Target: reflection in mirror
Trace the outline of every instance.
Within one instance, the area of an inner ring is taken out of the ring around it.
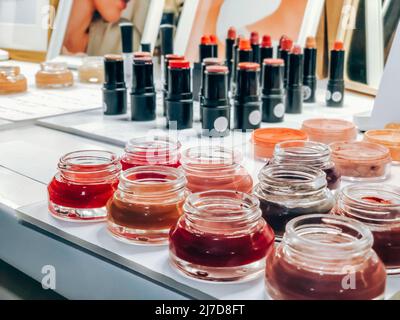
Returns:
[[[347,61],[346,73],[349,83],[349,87],[354,88],[356,84],[361,84],[360,88],[368,88],[377,89],[383,72],[383,68],[389,54],[396,28],[400,18],[400,1],[396,0],[352,0],[351,3],[355,21],[354,28],[346,31],[346,40],[348,52]]]

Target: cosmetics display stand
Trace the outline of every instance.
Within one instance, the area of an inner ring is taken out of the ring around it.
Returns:
[[[161,100],[158,100],[157,120],[148,122],[134,122],[128,121],[128,117],[105,117],[100,110],[84,112],[76,114],[62,115],[38,120],[37,124],[41,126],[70,133],[84,137],[120,146],[124,146],[126,142],[133,138],[142,136],[152,130],[160,130],[166,133],[165,124],[165,118],[161,116],[162,111]],[[354,114],[361,112],[367,112],[371,110],[373,105],[373,101],[366,97],[354,94],[349,92],[346,96],[345,108],[328,108],[323,103],[305,104],[303,114],[297,115],[286,114],[284,123],[269,124],[263,123],[261,127],[277,127],[300,128],[302,121],[306,119],[322,116],[329,118],[339,118],[352,121]],[[179,131],[179,137],[180,141],[194,140],[200,138],[201,127],[199,120],[198,104],[195,102],[194,113],[194,129]],[[324,97],[326,84],[322,80],[319,85],[321,89],[317,90],[317,101],[324,101]],[[245,143],[250,139],[250,134],[247,134]],[[225,140],[236,140],[228,136]],[[241,132],[233,134],[242,136]]]
[[[28,90],[26,93],[14,94],[1,97],[0,108],[0,118],[4,120],[16,122],[30,121],[38,119],[63,114],[73,113],[87,110],[100,109],[102,105],[101,97],[98,93],[100,86],[77,83],[72,88],[56,89],[37,89],[35,85],[35,74],[39,69],[38,64],[18,62],[22,72],[28,80]],[[13,61],[1,63],[11,65],[17,64]],[[84,105],[81,101],[85,101]]]

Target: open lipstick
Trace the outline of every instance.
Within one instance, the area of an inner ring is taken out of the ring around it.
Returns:
[[[203,135],[211,137],[221,137],[229,135],[230,127],[230,107],[228,95],[228,75],[229,71],[226,66],[221,66],[216,65],[212,66],[207,66],[205,71],[204,90],[204,95],[201,104],[201,112]]]
[[[262,39],[260,50],[260,56],[259,61],[260,65],[262,65],[265,59],[272,59],[273,57],[274,51],[273,49],[271,36],[268,35],[264,35]],[[263,72],[260,72],[260,83],[262,83],[262,76]]]
[[[293,41],[286,37],[284,38],[283,38],[280,44],[280,48],[278,52],[278,58],[279,58],[283,59],[285,63],[284,80],[284,87],[286,88],[288,84],[288,77],[290,65],[289,59],[289,55],[292,49],[293,45]]]
[[[167,114],[166,102],[168,90],[168,78],[169,80],[168,74],[169,68],[168,70],[169,63],[170,61],[175,60],[185,60],[184,56],[173,54],[168,54],[164,57],[164,61],[162,65],[163,83],[163,115],[166,116]]]
[[[227,36],[225,44],[226,49],[225,54],[225,59],[226,67],[227,65],[229,71],[228,78],[228,89],[230,89],[231,73],[232,75],[233,66],[234,60],[233,62],[234,51],[234,47],[236,36],[236,30],[234,27],[230,27],[227,33]]]
[[[242,62],[238,64],[236,90],[234,98],[234,128],[244,131],[256,129],[260,127],[261,119],[261,106],[259,90],[259,80],[260,64],[249,62]]]
[[[199,101],[201,102],[204,95],[204,91],[205,75],[205,71],[208,66],[210,66],[219,65],[219,66],[223,65],[223,61],[221,59],[217,58],[207,58],[203,60],[201,68],[202,75],[200,88],[199,95]]]
[[[167,128],[180,130],[185,129],[192,128],[193,124],[193,97],[191,89],[191,73],[189,61],[183,60],[173,60],[169,62],[168,73],[168,90],[166,102],[167,112]]]
[[[306,46],[304,50],[304,73],[303,80],[304,102],[307,103],[314,103],[316,100],[316,90],[317,80],[316,76],[317,58],[317,54],[316,39],[313,37],[308,37],[306,42]]]
[[[292,51],[289,55],[289,66],[288,85],[286,91],[286,98],[285,105],[286,113],[293,114],[298,114],[302,113],[303,103],[303,90],[302,86],[303,74],[303,69],[304,57],[300,46],[295,46]]]
[[[240,35],[236,38],[233,48],[233,64],[231,76],[231,84],[230,82],[231,92],[233,93],[235,89],[236,83],[236,78],[238,62],[239,43],[243,37],[244,36]]]
[[[198,102],[200,98],[199,93],[201,84],[202,74],[202,63],[204,59],[214,57],[215,46],[212,42],[209,35],[203,35],[200,40],[199,49],[199,62],[194,63],[193,70],[193,99]]]
[[[216,36],[214,35],[210,35],[210,43],[212,47],[212,57],[218,57],[218,41]]]
[[[344,72],[345,52],[343,42],[339,41],[335,42],[333,50],[331,52],[329,79],[327,88],[326,99],[327,106],[332,107],[342,107],[344,99],[344,91],[345,87],[344,82]]]
[[[153,72],[153,63],[151,57],[141,57],[137,58],[134,58],[132,68],[133,66],[132,80],[131,103],[131,119],[134,121],[150,121],[156,119],[156,97]]]
[[[103,99],[104,115],[121,115],[127,113],[127,90],[126,85],[124,79],[124,61],[122,55],[110,55],[112,54],[104,56],[105,81],[103,87]]]
[[[256,63],[260,63],[260,37],[258,32],[256,31],[252,31],[254,32],[251,32],[250,40],[252,49],[252,61]]]
[[[283,77],[284,69],[284,61],[281,59],[266,59],[263,61],[262,94],[262,121],[269,123],[278,123],[283,121],[285,112],[284,97]]]

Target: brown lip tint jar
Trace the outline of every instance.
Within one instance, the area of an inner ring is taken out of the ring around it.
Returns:
[[[174,141],[168,137],[160,136],[153,136],[149,137],[144,137],[131,139],[126,145],[124,154],[121,158],[121,162],[123,170],[126,170],[133,167],[151,165],[157,165],[177,168],[180,167],[180,155],[181,143],[178,141]]]
[[[335,190],[339,189],[341,181],[341,176],[331,158],[331,149],[326,145],[321,143],[306,141],[289,141],[280,143],[275,146],[274,155],[272,160],[272,164],[283,165],[285,164],[310,166],[325,171],[328,187],[331,190]]]
[[[164,244],[168,242],[168,234],[171,227],[175,225],[182,212],[182,207],[188,193],[186,189],[186,180],[182,170],[173,168],[158,166],[142,166],[127,170],[122,172],[118,189],[110,200],[107,206],[108,216],[108,229],[114,237],[125,242],[137,244]]]
[[[187,188],[194,193],[211,190],[232,190],[247,193],[251,193],[253,186],[253,180],[251,176],[241,164],[241,157],[239,153],[230,149],[218,146],[200,146],[186,149],[181,158],[182,167],[186,175],[188,182]]]
[[[276,235],[277,240],[281,239],[287,223],[294,218],[312,213],[329,214],[334,205],[334,198],[332,193],[327,187],[326,175],[322,170],[306,166],[286,165],[267,165],[261,171],[259,175],[259,183],[254,189],[254,193],[260,201],[260,206],[263,217],[273,229]]]
[[[24,75],[20,74],[20,68],[17,66],[6,66],[2,65],[4,66],[0,66],[0,95],[4,94],[10,94],[23,92],[27,91],[27,80]]]
[[[49,206],[49,210],[54,217],[64,220],[71,221],[98,221],[105,220],[107,215],[105,206],[117,188],[119,175],[121,170],[121,165],[116,154],[107,151],[95,150],[84,150],[66,154],[59,160],[58,167],[58,171],[48,186]]]
[[[220,282],[229,282],[253,279],[262,273],[265,267],[265,257],[274,245],[274,235],[272,230],[261,216],[258,199],[253,196],[239,192],[214,190],[190,195],[185,202],[183,215],[179,220],[176,226],[170,230],[170,261],[172,266],[190,277],[201,280]]]
[[[67,67],[67,63],[57,62],[43,62],[40,66],[40,70],[36,74],[36,86],[43,89],[56,88],[60,88],[69,87],[73,85],[73,75],[71,71]]]
[[[306,132],[308,136],[310,141],[320,142],[328,145],[331,143],[340,141],[351,142],[356,140],[358,131],[354,124],[348,121],[343,120],[339,119],[331,119],[318,118],[314,119],[304,120],[302,127],[302,131]]]
[[[275,300],[362,300],[383,299],[386,285],[386,272],[382,262],[372,248],[373,236],[367,227],[358,221],[344,217],[329,215],[308,215],[291,220],[288,224],[282,241],[276,249],[267,257],[266,276],[266,289],[271,298]]]
[[[374,237],[374,242],[373,247],[385,265],[388,274],[400,274],[400,189],[389,185],[363,185],[351,185],[346,187],[339,193],[335,210],[336,214],[352,218],[361,222],[370,229]]]
[[[390,151],[392,159],[395,164],[400,164],[400,130],[396,129],[385,129],[383,130],[371,130],[366,132],[364,136],[364,141],[378,144],[388,148]]]
[[[378,144],[366,142],[337,142],[330,145],[332,152],[332,159],[336,165],[337,169],[345,180],[361,182],[383,181],[389,177],[391,169],[391,164],[392,160],[390,155],[390,151],[385,147]]]

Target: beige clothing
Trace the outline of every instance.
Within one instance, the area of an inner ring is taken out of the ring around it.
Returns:
[[[107,23],[100,17],[93,21],[89,30],[89,40],[87,50],[87,54],[90,56],[101,56],[112,53],[118,54],[122,52],[121,37],[119,23]],[[123,11],[120,22],[127,21],[134,23],[134,52],[140,49],[140,43],[146,21],[148,10],[150,4],[150,0],[131,0],[128,4],[127,8]]]

